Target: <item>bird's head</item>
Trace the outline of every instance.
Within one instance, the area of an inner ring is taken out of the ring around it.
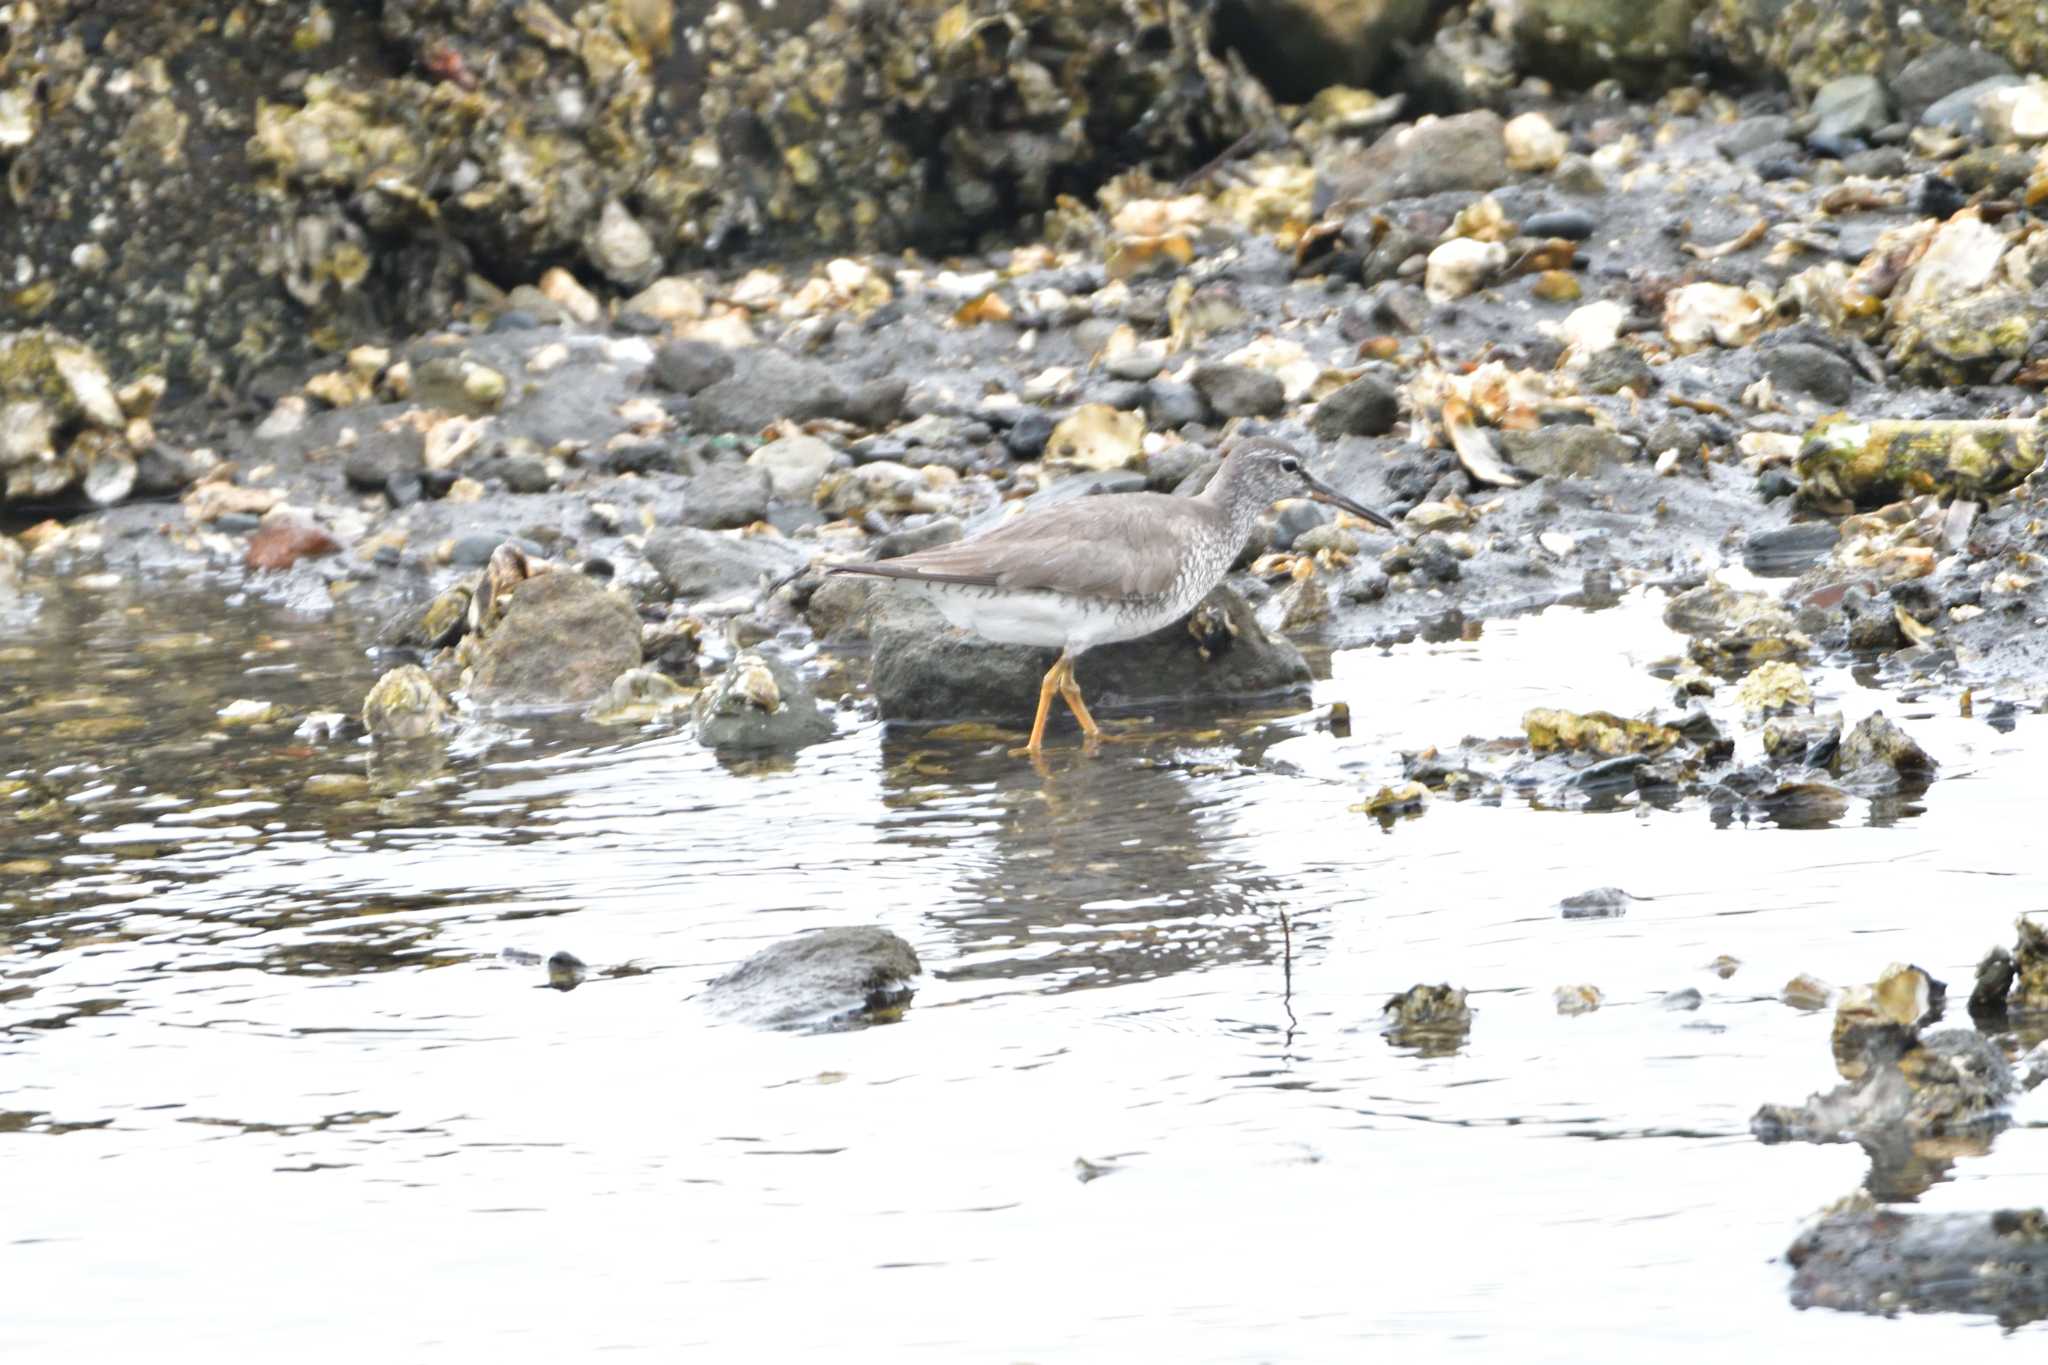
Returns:
[[[1288,498],[1307,497],[1339,508],[1387,530],[1397,530],[1396,523],[1386,515],[1349,498],[1309,473],[1302,453],[1294,447],[1276,439],[1261,437],[1241,442],[1228,452],[1217,483],[1249,490],[1256,498],[1260,508]]]

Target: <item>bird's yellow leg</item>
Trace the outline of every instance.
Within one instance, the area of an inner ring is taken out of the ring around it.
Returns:
[[[1059,674],[1059,690],[1061,696],[1078,721],[1090,747],[1100,742],[1101,731],[1087,708],[1080,688],[1074,676],[1074,663],[1070,656],[1063,655],[1053,670]]]
[[[1025,751],[1035,756],[1042,752],[1044,732],[1053,696],[1060,685],[1061,663],[1056,662],[1044,675],[1034,721]]]

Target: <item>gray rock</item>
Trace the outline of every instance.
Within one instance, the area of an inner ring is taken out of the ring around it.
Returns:
[[[618,675],[642,663],[640,620],[629,602],[583,574],[559,570],[527,578],[513,591],[504,616],[482,640],[469,691],[478,702],[527,705],[586,703],[604,695]]]
[[[1249,606],[1229,588],[1218,587],[1187,621],[1176,623],[1141,639],[1088,651],[1079,662],[1078,679],[1094,709],[1152,701],[1182,701],[1240,697],[1306,688],[1310,674],[1298,648],[1260,628]],[[1041,677],[1055,656],[1051,651],[991,644],[948,627],[937,611],[908,591],[893,588],[879,598],[874,615],[874,689],[883,717],[899,722],[978,718],[1022,726],[1034,716]]]
[[[1381,379],[1367,375],[1333,392],[1319,402],[1309,426],[1324,441],[1335,441],[1346,435],[1379,436],[1391,431],[1399,418],[1400,408],[1397,391]]]
[[[2013,68],[2002,56],[1984,49],[1952,44],[1944,44],[1914,58],[1905,64],[1891,82],[1900,112],[1908,120],[1919,120],[1930,106],[1961,89],[1989,79],[2015,76]]]
[[[1658,378],[1638,348],[1622,342],[1606,348],[1588,357],[1579,379],[1580,387],[1586,391],[1604,394],[1616,394],[1625,388],[1632,389],[1640,396],[1648,396],[1658,385]]]
[[[804,607],[805,620],[820,641],[851,641],[865,638],[865,623],[872,580],[851,575],[832,575],[825,578],[810,596]]]
[[[1848,731],[1841,741],[1838,760],[1841,771],[1846,772],[1875,763],[1902,774],[1922,775],[1931,774],[1938,765],[1912,738],[1878,711],[1867,717]]]
[[[691,527],[667,527],[649,534],[643,551],[646,557],[680,601],[695,601],[742,592],[756,592],[801,570],[810,557],[805,550],[780,538],[765,536],[736,537]]]
[[[1219,363],[1204,363],[1193,374],[1193,384],[1210,407],[1221,417],[1274,416],[1284,410],[1286,402],[1284,385],[1276,374],[1248,366]]]
[[[1207,421],[1210,413],[1201,391],[1191,384],[1155,377],[1144,385],[1144,407],[1148,426],[1158,430],[1176,430],[1182,427]]]
[[[772,441],[756,449],[748,458],[746,463],[767,473],[772,497],[784,501],[808,502],[825,474],[840,457],[831,445],[816,437],[798,434]]]
[[[1891,100],[1882,80],[1876,74],[1843,75],[1828,82],[1815,92],[1809,111],[1817,121],[1810,137],[1836,138],[1865,136],[1891,120]]]
[[[1833,406],[1846,405],[1853,396],[1856,374],[1855,366],[1829,348],[1806,342],[1788,342],[1765,350],[1759,358],[1759,367],[1776,388],[1810,396]]]
[[[830,737],[834,724],[800,676],[777,657],[751,651],[742,654],[698,695],[693,710],[699,742],[718,750],[791,751]]]
[[[2019,77],[2007,73],[1987,77],[1957,89],[1931,103],[1920,116],[1920,123],[1925,126],[1948,129],[1967,134],[1978,130],[1977,103],[1981,96],[1993,90],[2021,83]]]
[[[885,376],[859,384],[846,396],[841,416],[859,427],[877,431],[890,427],[902,419],[905,412],[909,381],[897,376]]]
[[[1438,119],[1387,135],[1359,154],[1342,147],[1318,163],[1315,203],[1319,208],[1340,200],[1359,200],[1369,205],[1395,199],[1425,196],[1454,190],[1487,191],[1503,186],[1510,178],[1500,117],[1491,111],[1481,110]]]
[[[726,1016],[762,1027],[830,1027],[858,1021],[861,1016],[899,1009],[913,995],[911,984],[923,969],[914,949],[901,938],[877,926],[822,928],[769,946],[708,984],[701,999]]]
[[[1550,425],[1527,431],[1502,431],[1497,433],[1503,453],[1512,464],[1535,474],[1553,477],[1590,477],[1613,465],[1624,464],[1633,459],[1634,449],[1620,434],[1590,425]]]
[[[455,541],[450,551],[450,563],[460,567],[481,567],[489,562],[493,553],[506,539],[505,535],[488,532],[480,532],[462,536]]]
[[[664,344],[656,350],[652,371],[656,385],[668,391],[692,396],[733,374],[735,367],[732,350],[714,343],[692,340],[676,340]]]
[[[1715,142],[1716,149],[1732,160],[1737,160],[1765,149],[1787,143],[1791,136],[1792,119],[1783,115],[1761,115],[1740,120]]]
[[[730,374],[696,392],[687,421],[698,431],[756,433],[778,420],[802,421],[823,417],[844,417],[847,397],[825,366],[764,345],[737,352],[733,359],[734,369]]]
[[[745,463],[726,462],[712,465],[690,478],[686,487],[682,520],[687,525],[709,530],[736,529],[766,519],[771,493],[771,479],[767,469]]]

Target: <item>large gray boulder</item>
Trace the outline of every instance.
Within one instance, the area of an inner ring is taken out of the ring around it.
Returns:
[[[1165,701],[1203,701],[1246,697],[1306,688],[1310,672],[1298,648],[1261,627],[1243,599],[1227,587],[1217,587],[1188,621],[1178,622],[1141,639],[1091,650],[1082,656],[1076,675],[1092,709]],[[948,626],[937,610],[906,590],[884,588],[873,612],[874,690],[883,718],[894,721],[933,721],[972,718],[1022,726],[1032,721],[1043,674],[1056,657],[1056,651],[992,644]]]

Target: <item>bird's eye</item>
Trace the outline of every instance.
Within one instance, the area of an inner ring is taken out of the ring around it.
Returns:
[[[1292,474],[1300,472],[1301,467],[1298,461],[1292,458],[1285,458],[1281,463],[1281,467],[1284,472]]]

